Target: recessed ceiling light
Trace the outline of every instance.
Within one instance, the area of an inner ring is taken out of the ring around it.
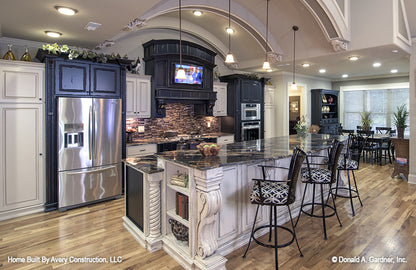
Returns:
[[[347,74],[343,74],[342,77],[344,78],[348,78],[350,76]]]
[[[201,16],[203,14],[202,11],[198,10],[194,10],[193,13],[195,16]]]
[[[396,49],[392,50],[393,53],[397,53],[400,52]]]
[[[375,62],[374,64],[373,62],[373,67],[376,67],[374,68],[379,67],[381,66],[381,63],[379,62]]]
[[[320,68],[319,73],[325,73],[326,71],[326,69],[321,69]]]
[[[305,63],[301,65],[303,66],[302,67],[306,68],[311,66],[310,65],[309,63]]]
[[[235,31],[231,28],[227,27],[228,28],[225,28],[227,33],[229,34],[233,34],[234,32]]]
[[[391,69],[391,71],[389,72],[393,73],[397,73],[399,71],[396,69]]]
[[[55,31],[45,31],[45,33],[47,36],[57,38],[61,36],[63,34]]]
[[[68,8],[70,7],[59,6],[55,6],[55,9],[60,13],[64,15],[72,16],[73,15],[77,13],[78,11],[76,9]]]
[[[357,56],[350,56],[348,59],[351,61],[356,61],[360,58]]]

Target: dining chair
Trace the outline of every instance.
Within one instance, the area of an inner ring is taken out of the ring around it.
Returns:
[[[392,149],[391,140],[385,140],[381,145],[381,150],[380,160],[383,160],[383,158],[386,162],[387,158],[392,165],[392,159],[391,155]],[[389,127],[376,127],[376,133],[379,134],[383,134],[391,136],[391,131],[393,130]]]
[[[386,134],[390,135],[391,129],[390,127],[376,127],[376,133],[379,134]]]
[[[368,160],[367,157],[370,157],[372,166],[376,161],[376,164],[379,157],[379,152],[380,148],[379,144],[374,142],[373,137],[374,139],[374,131],[370,130],[371,131],[357,130],[357,135],[361,137],[366,141],[362,150],[364,155],[363,156],[363,160]]]
[[[355,132],[355,130],[351,129],[342,129],[341,132],[342,135],[348,136],[350,134],[354,134]]]

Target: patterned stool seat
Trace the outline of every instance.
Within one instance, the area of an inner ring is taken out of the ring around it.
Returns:
[[[302,182],[312,182],[310,181],[317,183],[330,183],[331,181],[331,173],[332,172],[327,169],[323,168],[311,168],[310,171],[311,179],[309,179],[309,172],[308,168],[302,168],[301,171],[301,176]]]
[[[261,187],[263,199],[263,203],[268,204],[285,204],[287,201],[289,189],[289,185],[287,183],[268,181],[261,183]],[[252,191],[250,195],[250,199],[251,203],[262,203],[259,190],[258,185],[254,185]]]
[[[344,159],[339,159],[338,165],[338,169],[341,170],[357,170],[359,166],[359,165],[358,161],[347,158],[345,161],[346,164],[344,164]]]

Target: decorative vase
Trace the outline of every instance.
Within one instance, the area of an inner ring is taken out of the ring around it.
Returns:
[[[31,57],[29,53],[27,48],[26,47],[25,52],[22,56],[20,60],[22,61],[26,61],[31,62]]]
[[[398,138],[404,138],[404,128],[401,128],[397,127],[397,134]]]
[[[14,55],[11,49],[12,47],[12,45],[10,44],[8,44],[8,50],[4,56],[3,55],[3,59],[8,60],[16,60]]]

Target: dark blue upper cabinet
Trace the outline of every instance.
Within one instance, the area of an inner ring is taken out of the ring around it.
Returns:
[[[56,61],[55,78],[55,90],[56,94],[61,95],[89,95],[89,86],[90,82],[89,77],[89,65],[76,63],[72,62],[62,61]]]
[[[54,59],[55,65],[55,74],[54,79],[55,93],[56,95],[73,96],[89,96],[115,98],[121,98],[121,66],[113,64],[92,63],[88,61],[84,61],[59,59]]]
[[[91,72],[91,85],[90,92],[92,95],[105,96],[116,96],[116,97],[120,96],[120,66],[114,66],[98,64],[91,64],[90,70]]]

